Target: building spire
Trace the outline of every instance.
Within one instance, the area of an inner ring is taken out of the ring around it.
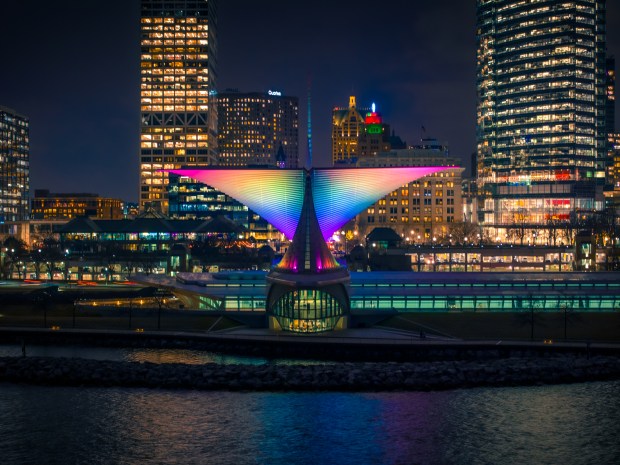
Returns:
[[[279,272],[285,270],[292,273],[313,274],[334,271],[341,268],[327,247],[317,218],[312,191],[312,183],[313,175],[312,171],[305,171],[305,182],[304,199],[298,224],[292,241],[283,258],[276,268]]]
[[[307,151],[308,149],[307,167],[308,169],[312,168],[313,163],[312,154],[312,137],[311,114],[311,88],[312,80],[311,75],[308,76],[307,113]]]

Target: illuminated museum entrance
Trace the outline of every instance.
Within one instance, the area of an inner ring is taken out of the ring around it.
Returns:
[[[325,291],[317,289],[297,289],[284,294],[276,301],[271,309],[272,316],[281,330],[304,333],[328,331],[336,329],[337,325],[345,321],[340,319],[345,315],[346,310],[336,297]]]
[[[306,171],[303,203],[293,240],[281,261],[267,276],[268,289],[267,304],[267,312],[271,329],[303,333],[312,333],[346,328],[350,305],[350,301],[348,289],[350,280],[349,272],[337,262],[328,249],[318,222],[312,192],[312,174]]]

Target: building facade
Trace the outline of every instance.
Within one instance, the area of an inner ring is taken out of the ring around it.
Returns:
[[[247,230],[248,238],[252,237],[257,243],[267,243],[272,241],[276,249],[283,238],[280,232],[265,220],[241,203],[215,188],[189,177],[170,174],[169,179],[169,218],[177,219],[208,220],[221,214]]]
[[[36,220],[69,219],[75,218],[79,216],[88,216],[92,218],[112,220],[120,219],[124,218],[122,200],[118,199],[101,197],[97,194],[87,193],[51,193],[47,190],[35,190],[34,198],[31,203],[31,217]]]
[[[364,125],[362,133],[360,136],[358,148],[360,157],[368,157],[377,156],[378,153],[389,151],[392,147],[390,137],[390,128],[388,124],[384,123],[381,115],[375,111],[375,104],[373,103],[370,112],[366,113],[364,120]]]
[[[332,162],[335,163],[352,159],[360,156],[359,144],[360,138],[364,133],[365,123],[365,119],[363,115],[371,111],[369,108],[357,108],[355,96],[350,96],[348,108],[335,107],[332,112]]]
[[[207,165],[216,163],[217,143],[217,116],[214,98],[216,79],[217,31],[217,0],[200,1],[190,0],[141,0],[141,21],[140,90],[141,110],[140,161],[140,206],[142,210],[148,205],[167,214],[168,206],[166,186],[168,182],[167,174],[160,170],[177,168],[183,165]]]
[[[30,147],[29,142],[29,122],[28,118],[8,108],[0,106],[0,223],[28,220],[28,204],[30,183],[29,168]]]
[[[615,133],[615,111],[616,89],[616,72],[615,59],[613,56],[606,59],[606,82],[605,86],[606,100],[605,118],[606,122],[606,133],[608,136]]]
[[[430,243],[450,234],[450,229],[454,224],[463,222],[462,168],[459,160],[448,156],[447,145],[426,143],[424,147],[417,147],[380,153],[375,157],[364,157],[357,160],[356,166],[361,168],[372,167],[427,166],[447,166],[449,169],[429,175],[404,185],[379,200],[356,217],[354,225],[348,224],[357,232],[359,237],[367,236],[375,227],[390,227],[400,235],[408,243]]]
[[[606,206],[613,209],[616,217],[615,221],[617,225],[620,225],[620,134],[613,133],[608,135],[608,149],[609,165],[607,173],[607,183],[605,192]]]
[[[558,0],[541,0],[529,2],[518,0],[477,0],[477,167],[481,214],[484,226],[492,235],[506,236],[512,227],[525,227],[531,234],[548,224],[566,223],[587,219],[600,205],[606,155],[605,86],[606,75],[605,24],[605,0],[580,0],[569,2]]]
[[[620,189],[620,179],[617,178],[620,174],[617,165],[618,150],[620,147],[620,136],[616,133],[615,124],[616,77],[615,65],[615,57],[609,57],[606,62],[607,66],[606,71],[606,124],[607,146],[606,180],[605,187],[605,194],[606,198],[618,196],[614,191]]]
[[[266,93],[254,92],[246,93],[230,89],[217,95],[219,166],[239,166],[260,165],[273,166],[277,164],[287,168],[297,168],[299,164],[299,105],[297,97],[283,96],[281,92],[271,90]]]

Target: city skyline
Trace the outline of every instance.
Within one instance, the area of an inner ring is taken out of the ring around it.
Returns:
[[[305,135],[308,80],[312,82],[313,155],[316,167],[330,165],[331,110],[336,106],[346,106],[350,95],[355,95],[360,108],[375,102],[386,123],[411,145],[423,135],[449,141],[452,156],[461,158],[467,168],[475,145],[475,1],[444,1],[426,5],[404,5],[393,1],[393,8],[378,8],[372,3],[347,2],[323,8],[282,1],[259,4],[250,1],[218,2],[218,89],[236,88],[244,92],[277,90],[300,99],[300,159],[305,160]],[[32,7],[15,1],[3,6],[2,25],[4,59],[11,64],[11,73],[3,74],[0,90],[0,103],[30,118],[31,133],[31,189],[49,189],[53,191],[93,192],[130,201],[137,201],[139,133],[139,2],[109,1],[105,9],[75,1]],[[607,1],[607,41],[608,55],[620,54],[620,5]]]

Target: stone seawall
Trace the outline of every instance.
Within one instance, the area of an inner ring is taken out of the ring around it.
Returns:
[[[104,386],[243,391],[423,391],[488,386],[520,386],[620,379],[620,358],[611,356],[578,357],[567,355],[539,358],[527,358],[515,357],[502,359],[421,362],[345,362],[333,364],[305,365],[301,364],[285,365],[224,365],[212,364],[196,365],[137,362],[102,361],[75,358],[7,357],[0,358],[0,382],[11,382],[57,386]]]

